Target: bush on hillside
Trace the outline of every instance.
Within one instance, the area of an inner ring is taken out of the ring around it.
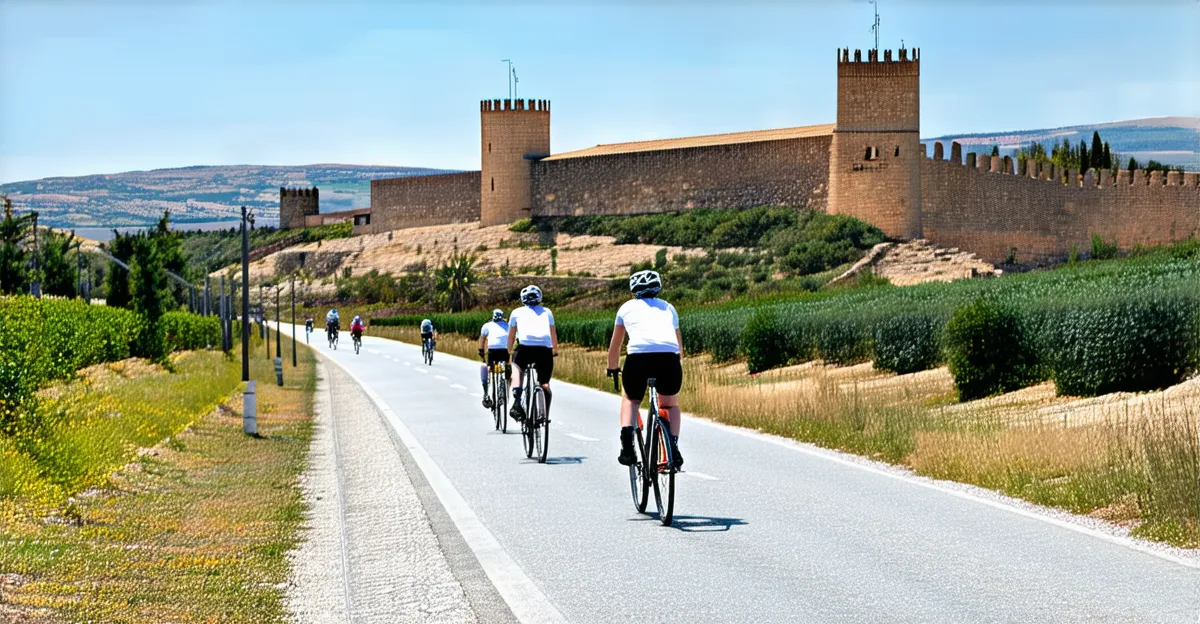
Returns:
[[[1038,358],[1033,338],[1014,311],[984,298],[979,299],[956,310],[946,326],[945,343],[948,363],[961,401],[968,401],[1019,389],[1047,379],[1047,371]]]
[[[742,349],[747,359],[748,370],[752,374],[780,366],[787,362],[785,330],[779,322],[773,310],[760,308],[750,317],[742,331],[740,339]]]
[[[872,353],[872,334],[870,325],[862,318],[855,316],[831,315],[815,319],[812,325],[812,332],[815,337],[816,353],[826,363],[837,365],[849,365],[861,363],[870,360]]]
[[[1047,352],[1057,391],[1061,395],[1093,396],[1120,391],[1141,391],[1158,389],[1178,383],[1198,369],[1197,298],[1186,291],[1159,295],[1095,301],[1082,305],[1065,306],[1048,313],[1043,330],[1045,343],[1055,346]]]
[[[164,315],[160,321],[160,328],[163,334],[164,341],[169,351],[191,350],[213,348],[219,345],[221,336],[220,324],[216,317],[206,317],[184,312],[171,312]]]
[[[941,336],[945,325],[944,317],[922,312],[915,312],[890,316],[879,321],[874,328],[874,365],[876,369],[890,371],[899,374],[906,374],[934,368],[941,362]]]

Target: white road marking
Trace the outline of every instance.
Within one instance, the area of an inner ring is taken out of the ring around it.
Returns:
[[[485,572],[519,621],[526,624],[567,622],[563,616],[504,549],[493,535],[474,513],[450,480],[416,438],[381,397],[361,380],[342,363],[329,358],[355,381],[374,403],[397,434],[426,478]]]
[[[467,390],[467,388],[466,387],[459,384],[451,384],[450,387],[456,389],[463,390]],[[444,379],[446,378],[441,378]]]
[[[435,378],[445,381],[449,381],[449,378],[446,377],[442,375],[435,375]]]
[[[411,363],[407,361],[405,361],[402,363],[406,366],[411,366]]]
[[[598,439],[583,435],[574,433],[566,433],[567,436],[581,441],[588,442],[595,442],[599,441]]]
[[[705,480],[709,480],[714,481],[719,480],[717,477],[703,473],[687,470],[681,472],[681,474],[687,475]]]
[[[419,368],[415,368],[415,370],[423,374],[428,374],[428,372],[426,369],[418,367]]]
[[[380,353],[378,350],[367,348],[368,353],[377,355]]]

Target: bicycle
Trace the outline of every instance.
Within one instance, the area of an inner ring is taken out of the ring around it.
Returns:
[[[424,338],[422,342],[422,356],[423,360],[426,365],[431,365],[433,360],[434,346],[434,342],[432,338]]]
[[[508,376],[506,372],[506,364],[502,362],[494,362],[490,369],[492,394],[492,411],[496,430],[506,433],[508,416]]]
[[[336,350],[339,339],[339,331],[336,326],[332,326],[327,329],[328,339],[330,348]]]
[[[536,454],[539,463],[545,463],[547,458],[549,435],[549,421],[547,415],[544,390],[536,376],[536,367],[533,363],[529,363],[525,371],[525,388],[523,395],[526,406],[525,417],[522,421],[522,435],[527,458],[533,458]]]
[[[359,354],[361,346],[361,333],[352,333],[352,338],[355,354]]]
[[[668,410],[660,407],[655,378],[648,378],[647,383],[650,403],[648,413],[651,419],[649,440],[643,440],[643,423],[640,408],[635,413],[635,432],[637,461],[629,467],[630,486],[635,508],[640,513],[644,513],[648,505],[649,494],[652,488],[660,520],[664,526],[670,526],[673,518],[675,491],[675,477],[678,471],[674,464],[673,449],[669,440],[670,430]],[[619,392],[619,378],[618,374],[613,376],[615,389]]]

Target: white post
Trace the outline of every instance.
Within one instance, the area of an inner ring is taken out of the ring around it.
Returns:
[[[255,381],[252,380],[247,382],[247,388],[243,395],[243,425],[244,433],[257,436],[256,405],[256,394]]]

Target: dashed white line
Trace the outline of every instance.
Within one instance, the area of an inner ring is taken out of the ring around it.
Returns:
[[[574,433],[566,433],[567,436],[581,441],[588,442],[595,442],[599,441],[598,439],[583,435]]]
[[[419,368],[415,368],[415,370],[423,374],[428,374],[428,372],[426,369],[417,367]]]
[[[689,471],[682,471],[681,474],[687,475],[705,480],[710,480],[715,481],[720,479],[714,476],[703,473],[687,470]]]
[[[446,377],[442,375],[435,375],[435,378],[445,381],[449,381],[449,378]]]
[[[467,390],[467,388],[466,387],[456,383],[449,386],[452,388],[462,390]]]
[[[411,363],[407,361],[406,361],[402,363],[406,366],[411,366]]]

